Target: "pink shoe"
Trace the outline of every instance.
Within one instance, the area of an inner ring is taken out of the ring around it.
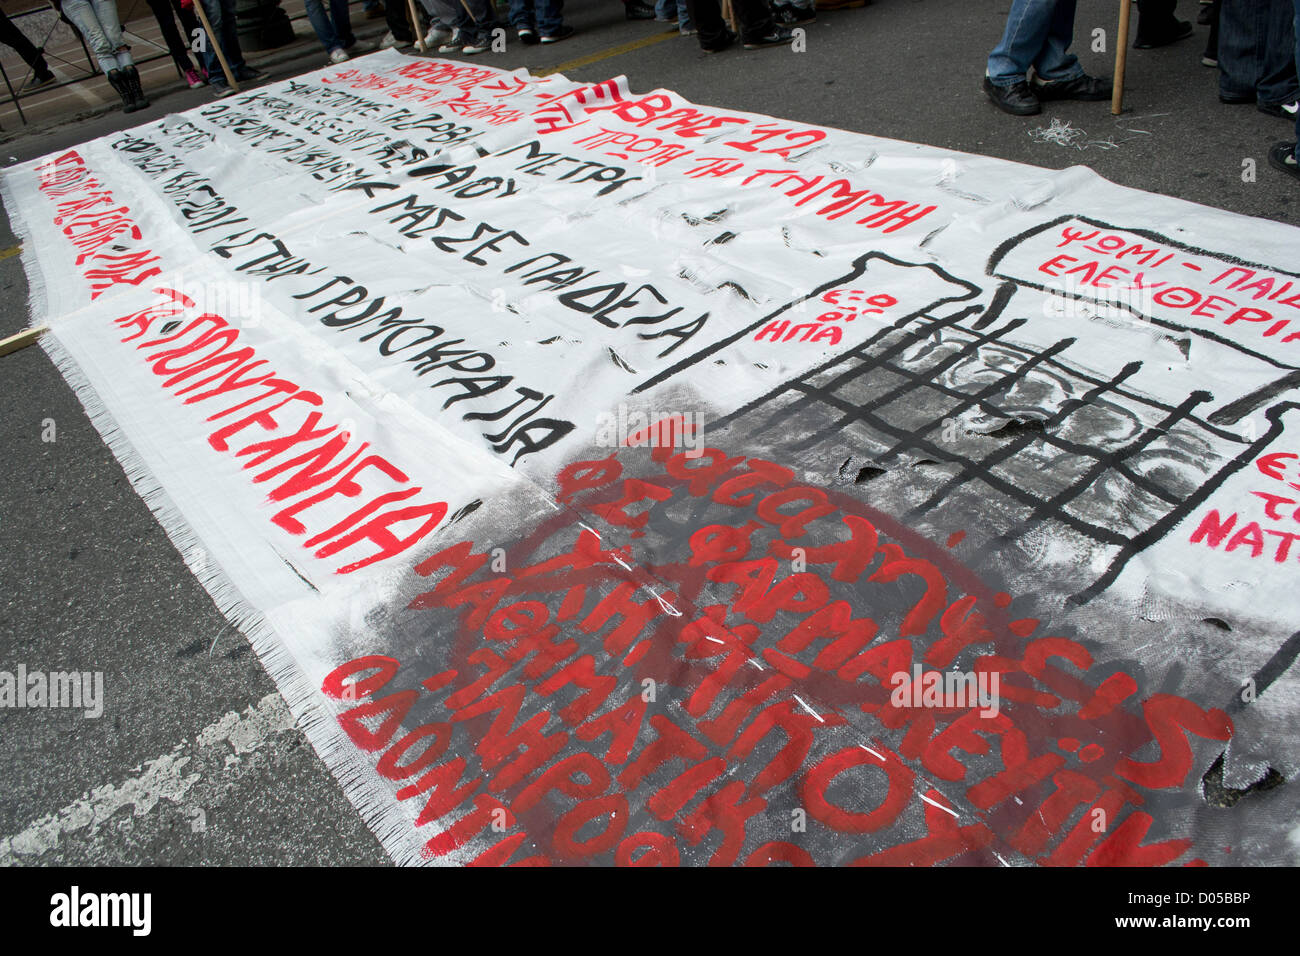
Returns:
[[[185,78],[188,84],[191,89],[196,89],[206,85],[206,81],[202,75],[197,71],[193,69],[188,69],[185,73]]]

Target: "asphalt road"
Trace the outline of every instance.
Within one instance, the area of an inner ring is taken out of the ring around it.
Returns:
[[[44,352],[31,348],[0,359],[0,669],[103,671],[107,703],[98,720],[58,710],[0,710],[0,863],[271,863],[366,864],[384,862],[387,857],[297,729],[243,636],[227,626],[131,486]],[[615,0],[570,0],[565,19],[579,31],[571,40],[476,57],[496,67],[563,70],[571,79],[596,80],[624,73],[638,92],[667,87],[699,103],[763,113],[1055,168],[1084,164],[1116,183],[1293,224],[1300,220],[1300,187],[1266,165],[1268,145],[1294,136],[1289,124],[1245,106],[1220,105],[1214,71],[1199,65],[1207,28],[1171,48],[1130,53],[1125,115],[1113,118],[1103,103],[1056,103],[1040,117],[1014,118],[994,110],[979,88],[985,58],[1004,25],[1009,0],[880,0],[865,8],[823,14],[807,29],[806,50],[729,51],[710,56],[662,22],[626,22]],[[12,164],[207,101],[210,93],[185,89],[155,96],[152,108],[133,117],[115,113],[0,138],[0,163]],[[1076,33],[1084,66],[1101,74],[1111,69],[1116,13],[1114,0],[1080,0]],[[0,226],[0,336],[28,326],[27,288],[7,219]],[[269,72],[277,79],[324,65],[318,46],[303,44],[303,54],[274,57]],[[1075,130],[1073,146],[1042,136],[1057,121]],[[1090,50],[1094,29],[1104,29],[1107,53]],[[1194,19],[1196,3],[1182,0],[1183,16]]]

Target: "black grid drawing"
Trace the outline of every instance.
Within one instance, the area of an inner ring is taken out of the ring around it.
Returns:
[[[1038,351],[1006,340],[1026,319],[1000,320],[996,308],[973,306],[943,315],[910,316],[873,334],[866,341],[714,423],[714,428],[744,420],[770,434],[793,433],[791,451],[811,450],[831,441],[863,449],[868,463],[884,468],[921,459],[957,467],[956,471],[902,517],[937,519],[948,500],[974,493],[992,532],[991,549],[1004,550],[1047,521],[1054,522],[1113,550],[1108,565],[1073,599],[1085,602],[1106,587],[1134,555],[1154,543],[1196,508],[1228,476],[1254,459],[1281,432],[1280,405],[1265,413],[1271,426],[1253,442],[1215,426],[1199,414],[1214,396],[1199,389],[1172,406],[1125,387],[1143,363],[1130,361],[1108,378],[1099,378],[1065,361],[1075,338],[1065,337]],[[1038,376],[1066,384],[1069,397],[1029,421],[1019,418],[1008,397]],[[1007,420],[1011,428],[986,434],[964,433],[960,441],[943,440],[943,431],[962,415],[972,411]],[[1145,466],[1173,445],[1198,448],[1194,479]],[[1085,418],[1100,408],[1126,415],[1135,430],[1120,441],[1089,432]],[[1123,514],[1098,499],[1099,489],[1119,487],[1144,505]],[[954,381],[962,363],[981,367],[985,380]],[[984,361],[993,353],[1006,367]]]

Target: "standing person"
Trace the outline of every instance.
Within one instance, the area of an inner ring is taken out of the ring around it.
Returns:
[[[1255,104],[1262,113],[1295,120],[1299,111],[1300,90],[1294,53],[1293,0],[1223,0],[1221,5],[1219,37],[1220,101],[1226,104]]]
[[[13,48],[32,70],[32,75],[22,87],[21,92],[30,92],[54,82],[56,78],[44,58],[41,50],[37,49],[19,28],[0,9],[0,42]]]
[[[190,46],[177,30],[177,18],[186,37],[192,39],[201,28],[192,8],[182,8],[177,0],[147,0],[158,24],[165,42],[178,70],[192,89],[205,85],[205,81],[190,58]]]
[[[128,47],[124,40],[115,0],[52,0],[53,4],[80,32],[110,84],[123,100],[123,112],[133,112],[150,105],[143,92],[139,75]]]
[[[1270,151],[1269,158],[1271,165],[1300,182],[1300,116],[1296,118],[1296,141],[1289,143],[1284,142],[1275,144]],[[1300,0],[1293,0],[1293,33],[1295,46],[1294,55],[1296,69],[1300,73]]]
[[[239,42],[236,25],[235,0],[200,0],[212,32],[201,50],[209,85],[213,88],[216,99],[228,96],[233,92],[228,83],[215,50],[219,45],[232,74],[237,82],[253,82],[264,78],[266,74],[250,66],[245,62]],[[180,0],[182,7],[191,7],[195,0]]]
[[[335,64],[347,61],[350,57],[346,51],[357,44],[351,28],[348,0],[329,0],[329,11],[325,9],[324,0],[304,0],[305,10],[312,27],[328,54],[329,62]]]
[[[741,25],[741,39],[745,49],[749,50],[790,44],[794,37],[790,30],[776,23],[765,0],[736,0],[733,6]],[[708,53],[720,52],[732,46],[738,39],[737,34],[729,29],[722,16],[719,0],[684,0],[690,20],[698,31],[698,38],[701,49]]]
[[[1002,111],[1015,115],[1032,115],[1040,113],[1042,100],[1067,100],[1099,101],[1111,99],[1112,88],[1109,81],[1087,75],[1076,56],[1068,51],[1072,42],[1077,0],[1013,0],[1002,39],[989,57],[983,87],[990,100]],[[1032,81],[1028,75],[1031,67],[1034,73]]]

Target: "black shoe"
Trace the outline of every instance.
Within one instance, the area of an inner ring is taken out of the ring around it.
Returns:
[[[625,15],[627,20],[653,20],[655,17],[654,7],[640,0],[626,0],[625,5]]]
[[[803,7],[792,4],[781,4],[773,6],[773,19],[778,26],[791,27],[805,25],[815,22],[816,18],[815,8],[811,6]]]
[[[518,39],[525,45],[535,45],[539,43],[539,37],[535,30],[531,28],[520,28],[517,32]]]
[[[57,81],[55,76],[52,72],[45,75],[32,75],[21,89],[21,93],[30,93],[49,85]]]
[[[1300,107],[1300,103],[1293,101],[1286,103],[1258,103],[1257,108],[1260,112],[1288,120],[1290,122],[1295,122]]]
[[[267,79],[268,75],[266,72],[250,66],[246,65],[235,77],[241,83],[252,83],[261,81]]]
[[[743,39],[743,49],[752,50],[791,44],[794,38],[791,30],[783,26],[773,24],[765,33]]]
[[[1135,41],[1134,45],[1135,49],[1150,49],[1168,45],[1187,38],[1193,35],[1194,29],[1189,21],[1176,20],[1170,28],[1162,32],[1146,38],[1140,34]]]
[[[136,110],[147,108],[150,104],[143,91],[139,74],[134,64],[121,69],[122,76],[128,92],[132,98]]]
[[[566,24],[559,27],[553,33],[541,36],[539,41],[543,44],[548,44],[560,42],[574,35],[575,31],[573,27]]]
[[[1008,86],[995,85],[987,75],[983,81],[983,87],[990,100],[1001,110],[1012,115],[1033,115],[1041,113],[1041,104],[1026,81],[1021,81]]]
[[[1112,99],[1113,87],[1109,80],[1084,75],[1075,79],[1050,82],[1033,82],[1032,91],[1040,101],[1063,100],[1096,101]]]
[[[1297,143],[1275,143],[1268,152],[1269,164],[1300,182],[1300,163],[1296,163],[1296,153]]]
[[[139,108],[126,84],[122,69],[115,69],[106,72],[106,78],[114,90],[118,93],[122,100],[124,113],[133,113]]]
[[[733,46],[738,41],[738,36],[735,32],[724,28],[724,33],[721,38],[709,43],[705,43],[701,35],[700,43],[701,49],[706,53],[714,53],[723,51]]]
[[[1219,96],[1220,102],[1227,105],[1240,105],[1253,104],[1257,101],[1254,93],[1244,94],[1226,94],[1220,91]]]

